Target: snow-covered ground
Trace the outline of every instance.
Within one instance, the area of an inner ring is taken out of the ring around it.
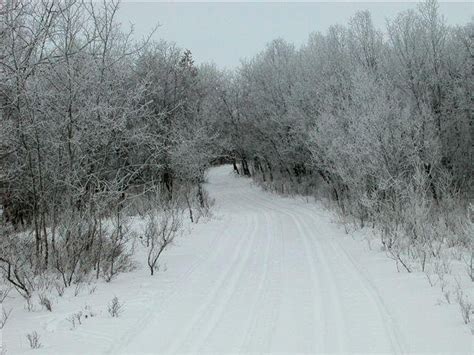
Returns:
[[[213,219],[195,225],[166,252],[161,262],[161,270],[152,277],[145,266],[139,266],[135,271],[121,275],[110,283],[84,286],[75,297],[73,287],[53,301],[53,313],[38,308],[32,312],[25,311],[19,298],[6,300],[5,308],[15,307],[3,333],[3,342],[9,353],[59,354],[74,353],[78,354],[205,353],[320,353],[328,352],[387,353],[473,353],[473,336],[463,323],[456,305],[440,303],[440,289],[430,286],[422,274],[398,273],[394,263],[381,252],[370,250],[362,239],[348,235],[321,206],[295,198],[284,198],[264,192],[246,179],[234,176],[230,166],[211,169],[206,189],[216,201]],[[107,305],[115,295],[125,306],[119,318],[112,318],[107,311]],[[30,350],[25,334],[38,331],[42,348]],[[82,322],[73,329],[67,318],[79,311],[83,311]],[[139,250],[136,261],[144,265],[145,259]],[[141,221],[136,220],[137,229]]]

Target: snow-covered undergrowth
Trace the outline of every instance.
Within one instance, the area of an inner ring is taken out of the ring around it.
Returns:
[[[57,354],[69,351],[83,353],[102,352],[109,344],[107,338],[124,325],[128,319],[133,318],[130,300],[135,298],[138,293],[147,299],[160,291],[152,287],[154,280],[150,275],[150,267],[148,263],[149,254],[157,249],[152,250],[152,243],[159,244],[161,240],[157,239],[152,242],[153,236],[148,235],[151,213],[143,216],[128,217],[124,224],[131,233],[124,246],[127,255],[126,266],[114,273],[113,277],[98,277],[93,273],[73,280],[69,286],[65,286],[58,273],[53,272],[36,276],[31,280],[32,286],[31,294],[27,297],[18,293],[9,283],[1,283],[2,302],[3,318],[7,318],[2,331],[3,335],[2,350],[7,354],[14,354],[36,348],[47,354]],[[189,237],[194,225],[188,218],[180,218],[178,245]],[[166,261],[156,258],[152,269],[158,272],[157,278],[164,278],[168,267]],[[161,222],[166,221],[165,213],[154,210],[153,219]],[[172,248],[173,240],[172,238],[164,248]],[[209,217],[204,216],[200,221],[206,223]],[[181,210],[180,217],[185,216]],[[116,267],[121,265],[119,260]]]
[[[29,303],[12,291],[4,301],[4,309],[12,311],[3,331],[3,347],[8,354],[27,353],[47,354],[144,353],[197,353],[304,352],[308,353],[339,352],[418,353],[422,352],[467,353],[472,349],[472,336],[460,315],[454,292],[448,301],[435,285],[458,280],[466,296],[472,291],[463,263],[450,260],[450,267],[443,280],[438,276],[430,278],[415,269],[410,274],[401,267],[398,273],[395,263],[384,255],[380,238],[369,228],[346,231],[338,215],[321,204],[303,197],[282,197],[262,191],[247,179],[232,176],[229,166],[212,169],[207,189],[216,200],[215,217],[192,224],[189,218],[183,219],[182,234],[174,240],[174,245],[163,252],[154,276],[150,275],[147,244],[136,240],[133,257],[135,270],[119,274],[109,282],[92,279],[61,289],[46,281],[42,289],[34,292]],[[147,215],[130,217],[128,224],[138,238],[144,235],[149,221]]]
[[[359,240],[364,240],[369,249],[382,252],[391,260],[399,273],[413,273],[423,275],[429,285],[439,290],[439,304],[446,304],[458,309],[459,316],[474,335],[474,206],[461,207],[458,200],[448,198],[435,204],[424,194],[416,194],[412,191],[401,205],[387,206],[377,206],[370,212],[370,200],[366,211],[359,211],[360,202],[343,201],[335,202],[323,180],[304,178],[292,182],[284,178],[270,180],[262,178],[262,174],[253,169],[252,176],[256,183],[264,189],[285,196],[302,197],[307,201],[322,202],[326,209],[331,210],[336,221],[343,226],[346,233]]]
[[[365,241],[369,249],[383,252],[386,256],[394,261],[394,265],[399,273],[407,273],[407,267],[411,274],[420,275],[424,278],[427,284],[437,290],[438,296],[437,304],[448,306],[457,310],[459,319],[463,321],[474,335],[474,286],[471,276],[471,255],[466,248],[459,246],[444,246],[440,247],[436,255],[431,255],[423,262],[418,256],[407,250],[397,255],[392,251],[387,249],[380,238],[381,232],[370,228],[353,228],[346,226],[349,231],[348,233],[357,240]],[[399,258],[403,258],[404,266]]]
[[[439,303],[452,305],[458,308],[459,316],[474,335],[474,280],[473,276],[474,240],[474,225],[472,221],[472,204],[467,211],[453,206],[436,209],[426,205],[421,200],[413,201],[403,212],[401,217],[395,222],[390,217],[385,220],[382,213],[382,219],[374,221],[370,229],[366,226],[361,227],[359,220],[343,214],[338,211],[340,221],[348,233],[355,232],[363,235],[370,247],[383,252],[394,261],[398,272],[419,273],[425,277],[428,284],[432,287],[439,289],[440,295]]]
[[[179,194],[170,200],[154,194],[139,195],[121,211],[113,212],[102,218],[88,220],[89,215],[84,214],[80,220],[69,214],[54,228],[45,229],[52,248],[48,268],[35,268],[34,240],[33,233],[27,229],[19,233],[7,224],[1,225],[2,241],[0,296],[0,329],[3,333],[2,352],[15,353],[21,349],[44,349],[48,353],[61,351],[48,348],[48,340],[42,335],[64,330],[74,331],[87,325],[94,319],[120,318],[126,307],[122,299],[127,293],[124,289],[136,290],[136,285],[127,281],[146,270],[149,275],[167,268],[161,261],[162,253],[173,245],[176,239],[188,235],[194,224],[208,220],[212,215],[211,208],[213,201],[203,192],[201,204],[196,198]],[[122,281],[115,282],[119,277]]]

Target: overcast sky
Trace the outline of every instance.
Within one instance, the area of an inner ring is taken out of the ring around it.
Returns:
[[[126,0],[121,4],[119,19],[125,27],[130,23],[135,24],[135,36],[141,37],[147,34],[158,22],[161,26],[155,34],[155,38],[174,42],[180,47],[191,49],[197,63],[214,62],[220,67],[232,69],[239,64],[240,58],[251,57],[263,49],[266,43],[279,37],[301,46],[307,39],[310,32],[317,31],[325,32],[331,24],[347,24],[348,20],[356,11],[368,9],[372,14],[375,25],[384,29],[386,18],[393,18],[396,13],[403,10],[417,7],[415,2],[318,2],[296,3],[266,2],[241,2],[237,3],[213,2],[204,3],[190,2],[162,2],[149,0],[145,2]],[[466,24],[474,15],[474,6],[472,2],[458,2],[440,3],[440,10],[449,24]]]

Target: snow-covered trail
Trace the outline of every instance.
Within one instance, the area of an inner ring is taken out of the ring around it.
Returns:
[[[423,273],[398,273],[394,263],[381,252],[374,241],[372,251],[364,239],[364,230],[348,236],[334,220],[334,215],[316,203],[299,198],[285,198],[263,191],[249,179],[234,176],[230,165],[210,169],[206,188],[215,200],[214,218],[185,226],[191,229],[160,257],[160,270],[152,278],[144,264],[145,256],[143,248],[137,248],[134,257],[138,266],[136,270],[121,274],[110,283],[100,282],[84,286],[76,294],[69,288],[63,297],[53,297],[53,313],[37,307],[29,313],[19,298],[8,299],[7,309],[14,308],[12,319],[0,334],[9,354],[32,354],[25,335],[34,331],[39,333],[42,345],[34,354],[129,354],[216,353],[220,354],[279,353],[417,353],[474,354],[473,337],[462,321],[456,304],[446,304],[438,287],[430,287]],[[119,318],[112,318],[107,311],[107,305],[115,295],[125,307]],[[73,328],[68,318],[80,311],[91,315]],[[144,221],[138,216],[131,219],[131,227],[139,234]]]
[[[472,349],[472,339],[454,319],[452,311],[447,313],[437,306],[432,291],[418,279],[405,282],[393,269],[385,259],[374,262],[385,274],[378,277],[369,271],[369,263],[359,260],[365,253],[350,237],[345,236],[322,209],[295,199],[283,198],[261,191],[247,179],[234,177],[229,166],[210,169],[207,190],[216,201],[217,221],[210,221],[200,232],[206,237],[186,240],[188,252],[196,255],[192,260],[180,258],[187,265],[179,275],[169,277],[168,291],[150,297],[145,309],[140,309],[143,299],[136,301],[136,320],[119,331],[123,336],[115,340],[107,352],[111,354],[164,353],[318,353],[332,352],[353,353],[462,352],[469,353]],[[134,302],[128,302],[128,311],[134,312]],[[418,297],[414,296],[413,285],[420,288]]]

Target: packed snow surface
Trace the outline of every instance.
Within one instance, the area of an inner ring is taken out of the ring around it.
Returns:
[[[210,169],[206,188],[216,202],[213,219],[192,226],[189,234],[183,236],[164,254],[161,270],[152,277],[144,266],[109,283],[100,283],[95,292],[84,291],[76,296],[69,294],[57,300],[52,311],[20,312],[3,334],[8,353],[64,354],[68,353],[87,354],[99,353],[118,354],[167,353],[331,353],[473,353],[472,336],[462,322],[455,305],[440,304],[439,289],[430,287],[422,274],[398,273],[393,262],[378,250],[369,250],[368,244],[356,236],[347,235],[331,214],[319,205],[300,198],[284,198],[263,191],[247,179],[234,176],[231,166]],[[73,330],[65,319],[72,313],[83,309],[92,310],[94,316],[85,320]],[[124,304],[124,313],[113,319],[106,311],[107,304],[115,294]],[[35,350],[29,349],[25,334],[36,329],[41,336],[42,348]],[[144,263],[144,256],[137,253],[138,261]]]

